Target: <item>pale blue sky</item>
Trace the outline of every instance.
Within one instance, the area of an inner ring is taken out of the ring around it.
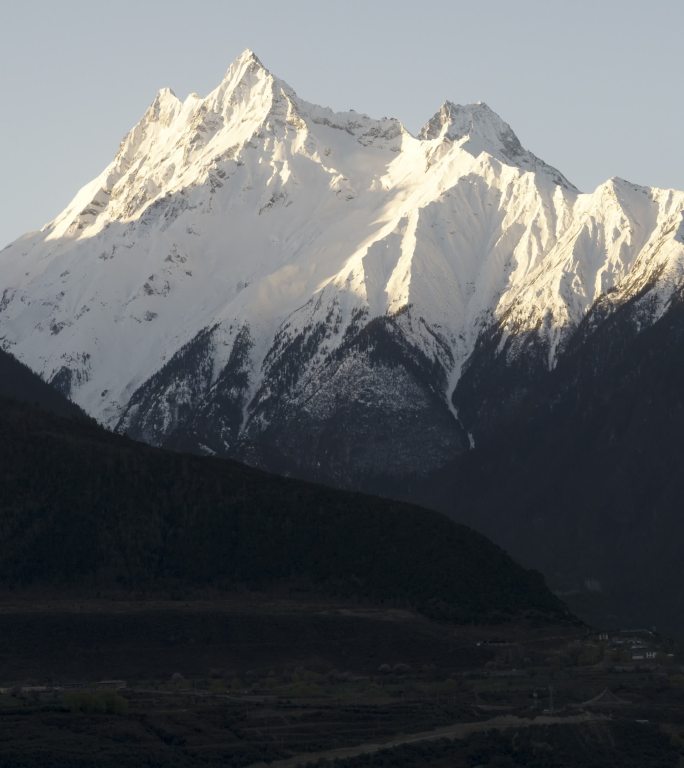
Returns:
[[[205,94],[219,82],[231,61],[246,47],[254,49],[266,66],[308,100],[338,109],[354,108],[374,116],[393,115],[414,132],[448,99],[462,103],[484,100],[510,124],[526,147],[563,172],[584,191],[614,175],[639,183],[684,188],[684,0],[491,0],[408,2],[377,0],[333,2],[300,0],[221,2],[217,0],[117,0],[113,2],[74,0],[0,0],[0,247],[23,232],[40,227],[62,209],[79,187],[102,170],[113,156],[122,137],[140,117],[160,87],[169,86],[182,98],[192,91]]]

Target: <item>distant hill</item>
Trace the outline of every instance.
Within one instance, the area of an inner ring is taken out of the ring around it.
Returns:
[[[230,588],[240,585],[263,588],[286,584],[330,594],[345,595],[417,608],[431,616],[460,621],[478,621],[531,611],[559,617],[567,611],[550,592],[537,572],[525,570],[483,536],[435,512],[359,494],[344,492],[273,476],[230,461],[170,453],[109,433],[92,422],[60,417],[26,403],[0,399],[0,527],[4,534],[0,559],[0,582],[6,585],[161,587],[211,585]]]

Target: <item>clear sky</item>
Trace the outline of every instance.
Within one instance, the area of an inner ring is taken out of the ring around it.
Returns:
[[[109,0],[0,0],[0,247],[23,232],[38,228],[61,210],[80,187],[110,163],[123,136],[141,116],[159,88],[168,85],[183,99],[192,90],[205,95],[220,81],[230,62],[245,48],[252,48],[266,65],[307,100],[338,109],[354,108],[374,116],[393,115],[414,132],[448,99],[460,103],[484,100],[511,125],[524,145],[588,192],[611,175],[645,184],[684,189],[684,0],[432,0],[423,3],[381,0]]]

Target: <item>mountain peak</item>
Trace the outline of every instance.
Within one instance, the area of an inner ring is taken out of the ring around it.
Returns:
[[[447,100],[442,105],[439,110],[423,128],[420,133],[421,138],[429,140],[440,138],[455,141],[468,140],[468,150],[487,151],[493,154],[503,150],[509,155],[518,155],[524,151],[517,137],[508,124],[484,102],[464,105],[456,104]]]
[[[251,49],[247,48],[230,64],[223,79],[223,82],[242,79],[247,73],[251,73],[255,74],[259,72],[270,74],[268,70],[263,64],[256,54]]]
[[[180,105],[181,103],[174,91],[168,87],[164,87],[158,91],[152,103],[151,107],[156,111],[172,109]]]
[[[233,98],[243,102],[247,94],[254,94],[254,89],[263,95],[264,91],[270,90],[276,79],[251,49],[245,49],[230,65],[220,83],[205,101],[213,104],[214,109],[221,111],[224,100]]]
[[[263,66],[260,60],[253,50],[249,48],[247,48],[242,51],[242,53],[237,57],[236,62],[242,62],[255,63]]]
[[[462,149],[475,156],[485,152],[500,161],[529,171],[546,171],[552,178],[554,182],[569,189],[576,189],[564,176],[523,147],[510,125],[484,102],[480,101],[472,104],[460,105],[447,100],[442,105],[439,110],[420,131],[419,138],[426,140],[439,140],[458,143]]]

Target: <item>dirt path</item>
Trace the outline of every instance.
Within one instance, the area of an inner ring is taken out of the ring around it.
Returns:
[[[372,753],[407,744],[442,739],[462,739],[474,733],[494,729],[499,730],[528,727],[534,725],[565,724],[579,724],[604,719],[600,716],[588,714],[579,714],[568,716],[559,716],[545,715],[534,718],[522,718],[512,715],[499,716],[485,721],[458,723],[429,731],[410,734],[391,736],[387,741],[361,744],[355,746],[312,753],[307,753],[280,761],[254,764],[248,768],[296,768],[297,766],[310,764],[322,759],[349,758]]]

